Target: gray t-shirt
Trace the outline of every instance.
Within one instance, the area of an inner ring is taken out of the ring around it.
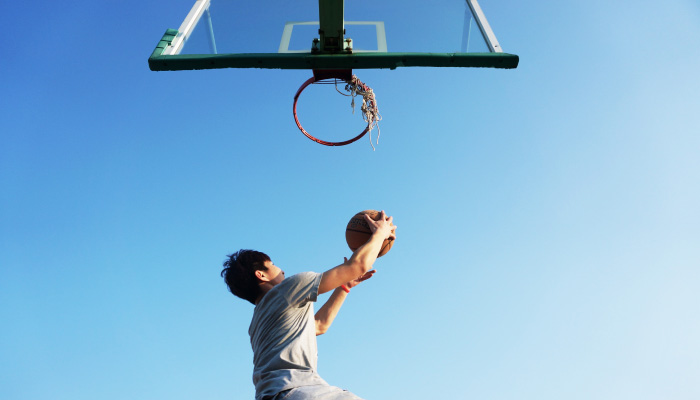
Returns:
[[[287,278],[270,290],[256,306],[249,330],[254,357],[254,368],[253,379],[256,389],[256,400],[261,400],[267,396],[272,396],[281,391],[297,387],[312,385],[328,385],[317,373],[317,347],[313,304],[317,299],[319,286],[322,274],[310,272],[305,272]]]

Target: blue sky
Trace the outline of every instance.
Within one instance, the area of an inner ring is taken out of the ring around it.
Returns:
[[[396,218],[398,240],[390,253],[377,262],[378,275],[354,289],[330,332],[319,338],[319,371],[326,380],[369,399],[471,398],[476,399],[698,399],[700,367],[700,157],[700,78],[700,8],[694,1],[533,3],[487,0],[480,2],[504,50],[521,56],[518,70],[412,68],[358,73],[375,90],[383,118],[379,143],[374,153],[365,139],[344,148],[326,148],[300,135],[291,116],[292,96],[309,71],[224,70],[152,73],[146,60],[166,28],[177,28],[193,1],[160,2],[113,1],[60,3],[29,1],[9,3],[0,17],[7,34],[0,44],[0,312],[0,396],[4,399],[252,399],[252,355],[246,333],[253,306],[230,295],[218,275],[224,255],[243,247],[265,251],[288,273],[331,268],[348,255],[343,228],[354,212],[369,208],[385,209]],[[321,129],[361,123],[316,115],[308,121]]]

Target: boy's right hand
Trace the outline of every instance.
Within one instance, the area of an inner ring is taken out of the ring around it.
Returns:
[[[393,223],[393,217],[387,217],[385,212],[382,210],[379,215],[379,219],[376,221],[372,219],[369,215],[365,214],[364,213],[364,217],[369,226],[369,227],[373,234],[377,234],[381,235],[385,239],[395,239],[396,237],[395,233],[396,227]]]

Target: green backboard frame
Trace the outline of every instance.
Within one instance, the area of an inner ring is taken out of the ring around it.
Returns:
[[[489,52],[387,52],[378,33],[378,50],[366,51],[352,49],[352,42],[344,37],[345,27],[354,23],[344,20],[345,0],[319,0],[319,21],[314,21],[319,27],[319,39],[314,39],[314,44],[309,43],[309,51],[284,51],[285,34],[282,35],[282,43],[278,52],[267,52],[217,53],[209,9],[212,0],[198,0],[179,29],[168,29],[159,42],[149,59],[149,68],[154,71],[198,70],[203,69],[234,68],[289,69],[309,69],[316,70],[339,69],[394,69],[400,67],[472,67],[514,69],[518,66],[519,56],[503,52],[476,0],[465,0],[467,13],[470,14],[470,26],[474,22],[486,45]],[[198,24],[205,25],[201,29],[209,31],[211,45],[209,53],[190,54],[181,54],[183,47]],[[288,26],[280,26],[279,29],[287,30]]]

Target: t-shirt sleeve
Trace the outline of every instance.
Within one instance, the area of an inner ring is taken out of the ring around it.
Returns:
[[[289,282],[288,290],[286,290],[285,297],[287,301],[290,305],[296,305],[301,306],[310,301],[314,303],[317,299],[320,282],[322,274],[311,272],[304,272],[288,278]]]

